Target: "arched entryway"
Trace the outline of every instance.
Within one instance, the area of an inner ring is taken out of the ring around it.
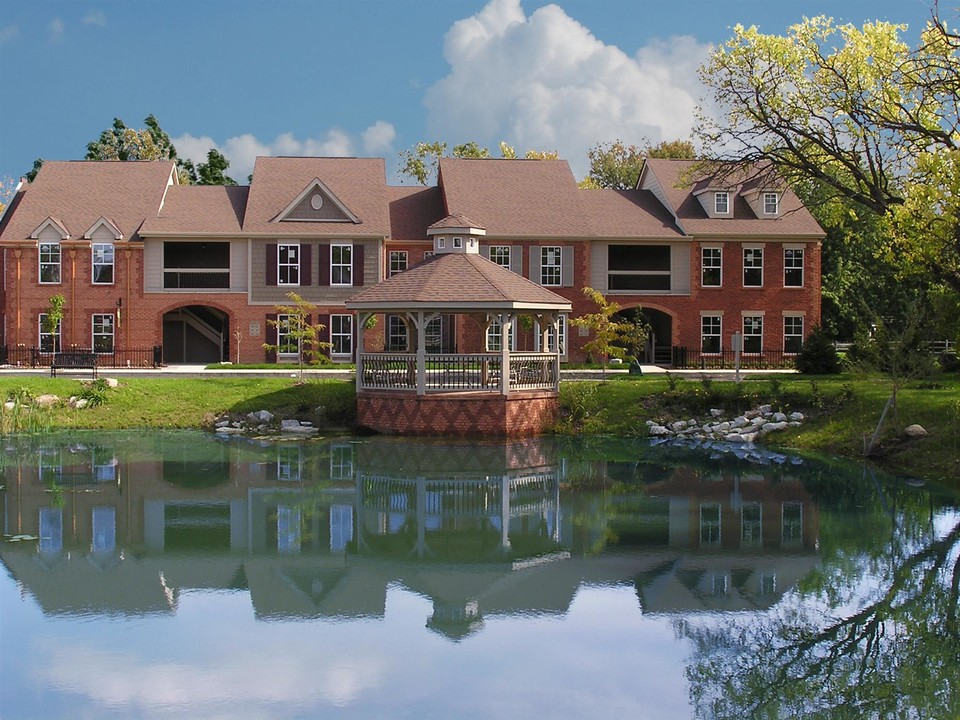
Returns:
[[[649,334],[645,349],[640,359],[641,363],[663,366],[669,366],[673,364],[672,339],[673,318],[665,312],[650,307],[637,307],[622,310],[616,314],[617,319],[631,321],[639,318],[646,324],[649,330]]]
[[[163,363],[168,364],[205,364],[226,361],[229,357],[229,316],[221,310],[208,306],[192,305],[178,308],[163,314]]]

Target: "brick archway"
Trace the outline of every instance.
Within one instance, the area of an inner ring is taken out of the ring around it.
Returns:
[[[163,363],[168,364],[204,364],[221,362],[229,358],[230,331],[229,324],[229,314],[218,308],[205,305],[186,305],[166,311],[162,317],[163,337]]]

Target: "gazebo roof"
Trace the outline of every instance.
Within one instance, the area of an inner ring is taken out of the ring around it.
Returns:
[[[571,304],[569,300],[479,255],[471,254],[449,253],[435,255],[401,273],[363,290],[349,299],[346,304],[348,308],[369,311],[392,310],[441,310],[447,312],[488,310],[524,310],[571,311]]]

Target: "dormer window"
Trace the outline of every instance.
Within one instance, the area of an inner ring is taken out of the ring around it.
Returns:
[[[765,215],[778,215],[779,209],[779,195],[774,192],[767,192],[763,194],[763,211]]]
[[[721,215],[725,215],[729,213],[729,193],[725,191],[719,191],[714,194],[714,209],[716,214]]]

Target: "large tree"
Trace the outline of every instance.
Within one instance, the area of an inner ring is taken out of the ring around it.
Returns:
[[[808,19],[790,28],[785,36],[761,34],[755,27],[736,26],[733,37],[715,52],[701,70],[701,79],[712,92],[715,112],[700,111],[699,139],[725,167],[765,166],[792,181],[816,182],[827,191],[824,202],[843,200],[882,218],[890,226],[885,252],[896,259],[903,272],[923,272],[960,293],[960,37],[937,14],[937,8],[913,49],[900,38],[906,26],[880,22],[866,23],[862,28],[836,24],[826,16]]]
[[[477,142],[471,141],[454,146],[451,152],[447,152],[447,143],[439,141],[428,143],[419,141],[412,148],[398,153],[402,163],[400,173],[409,177],[424,185],[436,179],[440,159],[445,157],[485,159],[493,157],[488,148],[480,146]],[[524,159],[559,159],[559,154],[555,151],[529,150],[524,155]],[[517,159],[517,154],[515,148],[501,141],[499,147],[503,159]]]
[[[181,167],[188,174],[191,184],[208,185],[234,186],[238,184],[225,173],[229,166],[229,161],[215,148],[209,150],[206,162],[195,166],[190,160],[183,160]]]

